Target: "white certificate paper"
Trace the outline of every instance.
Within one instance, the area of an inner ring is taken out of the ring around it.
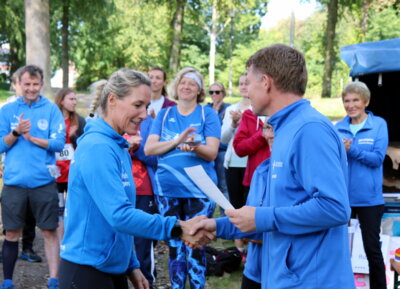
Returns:
[[[185,171],[194,183],[212,200],[225,210],[228,209],[235,209],[232,205],[226,198],[210,178],[206,173],[201,165],[196,166],[184,168]]]

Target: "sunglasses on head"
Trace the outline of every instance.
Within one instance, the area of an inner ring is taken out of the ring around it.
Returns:
[[[221,92],[222,91],[214,90],[216,91],[210,90],[209,93],[210,95],[215,94],[219,95]]]

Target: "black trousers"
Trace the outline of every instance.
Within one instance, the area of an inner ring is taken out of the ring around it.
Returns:
[[[386,279],[384,262],[381,250],[380,237],[379,238],[381,220],[384,210],[384,205],[378,205],[380,206],[364,207],[352,207],[352,218],[358,218],[360,225],[364,249],[368,260],[369,266],[370,289],[386,289]]]
[[[102,289],[128,289],[127,275],[123,274],[119,275],[108,274],[100,271],[91,266],[83,265],[76,264],[63,259],[62,258],[60,262],[59,281],[59,289],[87,289],[91,288]]]
[[[241,286],[241,289],[261,289],[261,283],[256,282],[248,278],[244,275],[243,276],[242,282]]]
[[[249,191],[249,187],[244,186],[242,182],[244,177],[245,168],[229,167],[226,171],[226,178],[229,196],[229,199],[234,208],[238,209],[245,205],[247,197]]]

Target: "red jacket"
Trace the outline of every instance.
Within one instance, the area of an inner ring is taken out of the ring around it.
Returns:
[[[262,136],[262,129],[263,125],[262,121],[257,118],[249,108],[243,114],[237,131],[234,138],[233,145],[236,154],[240,157],[248,156],[248,160],[243,181],[243,185],[250,186],[251,181],[253,174],[255,170],[261,162],[270,157],[270,151],[267,140]]]

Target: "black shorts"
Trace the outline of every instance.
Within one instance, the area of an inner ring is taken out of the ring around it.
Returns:
[[[3,226],[5,230],[17,230],[22,229],[25,225],[25,219],[27,207],[29,205],[36,220],[36,224],[39,228],[47,230],[55,230],[58,226],[58,197],[57,188],[55,183],[51,183],[49,184],[35,188],[20,188],[22,187],[4,185],[2,191],[1,200],[2,216]]]

